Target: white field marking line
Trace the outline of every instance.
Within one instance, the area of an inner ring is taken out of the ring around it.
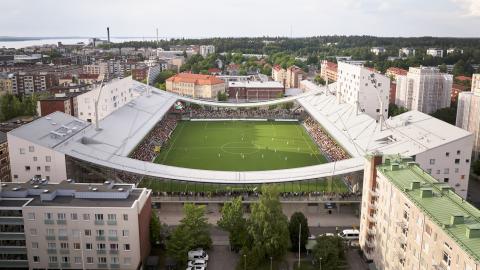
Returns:
[[[302,137],[304,141],[310,149],[315,156],[315,157],[320,164],[321,162],[318,157],[316,153],[312,148],[305,138],[303,133],[302,130],[300,130],[301,136]],[[299,126],[298,125],[297,126],[296,125],[297,131]]]
[[[177,140],[179,136],[180,138],[181,132],[182,132],[185,125],[186,124],[183,124],[180,129],[178,134],[173,141],[172,144],[167,151],[167,152],[162,160],[162,163],[165,163],[165,161],[168,157],[169,153],[172,148],[174,148],[175,143]]]

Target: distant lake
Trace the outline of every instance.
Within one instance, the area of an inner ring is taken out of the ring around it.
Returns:
[[[88,44],[90,38],[57,38],[59,39],[52,38],[47,39],[28,40],[22,41],[0,41],[0,48],[13,48],[17,49],[32,46],[38,46],[48,44],[52,44],[57,45],[58,42],[62,42],[64,44],[76,44],[82,42]],[[117,38],[111,37],[111,42],[115,43],[129,41],[144,41],[153,40],[156,39],[151,37],[141,38]],[[103,39],[107,38],[100,38]]]

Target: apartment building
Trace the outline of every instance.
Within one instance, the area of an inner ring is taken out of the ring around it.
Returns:
[[[472,132],[474,136],[473,155],[475,159],[480,159],[480,74],[474,74],[472,82],[472,88],[471,92],[462,92],[459,94],[458,101],[456,122],[456,126]]]
[[[133,90],[132,85],[132,77],[128,77],[123,79],[115,79],[107,83],[102,87],[100,84],[93,89],[76,97],[78,112],[78,118],[86,121],[95,123],[96,119],[96,107],[98,107],[98,119],[100,120],[109,115],[110,113],[124,105],[140,95],[141,94]],[[98,106],[95,104],[98,100]]]
[[[439,68],[433,67],[411,67],[406,76],[397,76],[397,86],[395,103],[399,106],[411,110],[417,110],[429,114],[443,108],[450,107],[452,86],[453,82],[453,76],[448,74],[440,73]]]
[[[160,73],[162,69],[161,65],[157,64],[152,64],[152,65],[148,67],[146,66],[133,69],[132,70],[132,77],[134,80],[141,81],[146,81],[148,78],[148,83],[149,85],[153,85],[157,77]]]
[[[388,68],[385,73],[386,76],[392,78],[394,82],[397,78],[399,76],[403,76],[407,75],[408,71],[404,69],[396,67],[390,67],[392,68]]]
[[[8,74],[4,73],[0,73],[0,96],[7,94],[11,94],[13,92],[13,88],[12,79]]]
[[[98,82],[101,80],[99,79],[100,75],[98,74],[79,74],[77,80],[79,84],[84,85],[93,84]]]
[[[386,52],[386,49],[383,47],[372,47],[370,50],[370,52],[378,56],[378,55],[382,54]]]
[[[180,73],[171,77],[166,80],[166,90],[170,92],[194,98],[215,99],[219,93],[225,92],[226,88],[224,81],[220,79],[215,76],[198,74],[184,73]]]
[[[81,68],[83,68],[83,74],[94,74],[99,76],[98,79],[99,80],[108,80],[110,76],[110,73],[108,63],[104,62],[102,62],[95,64],[85,65]]]
[[[15,72],[12,77],[12,93],[18,95],[29,95],[38,92],[45,92],[50,88],[58,85],[58,78],[53,74],[45,72],[32,73],[28,72]]]
[[[264,82],[256,81],[232,81],[228,83],[228,94],[230,98],[243,100],[250,101],[266,100],[275,99],[283,97],[285,89],[283,85],[279,82],[273,81]]]
[[[438,182],[411,160],[398,157],[389,157],[373,156],[365,163],[360,225],[360,245],[367,259],[372,260],[376,268],[385,270],[396,269],[432,269],[473,270],[480,268],[480,219],[480,211],[454,192],[451,187],[446,184]]]
[[[321,68],[320,75],[325,81],[329,83],[336,82],[338,78],[338,66],[336,63],[330,62],[326,60],[323,60],[321,63]]]
[[[279,65],[274,65],[272,69],[272,78],[274,81],[282,83],[284,86],[286,83],[286,70],[284,69]]]
[[[338,69],[337,94],[338,101],[341,103],[347,103],[356,107],[358,112],[363,112],[375,119],[379,120],[379,116],[383,116],[383,119],[387,119],[388,115],[390,84],[390,79],[383,75],[373,71],[360,65],[356,65],[339,62]]]
[[[288,68],[287,68],[286,72],[285,83],[285,87],[288,88],[298,88],[300,87],[300,83],[306,76],[305,72],[300,68],[296,66],[292,66]]]
[[[0,132],[0,182],[9,182],[11,181],[10,170],[10,164],[8,150],[8,144],[7,137],[6,133],[2,132]]]
[[[208,56],[210,54],[214,54],[215,52],[215,46],[213,45],[201,45],[199,48],[199,52],[204,58]]]
[[[37,112],[38,116],[45,116],[57,111],[65,113],[74,116],[78,116],[78,105],[76,97],[82,94],[81,92],[66,92],[62,93],[54,94],[54,97],[43,98],[37,101]]]
[[[151,191],[143,188],[137,188],[129,184],[118,184],[108,181],[103,184],[78,184],[70,179],[57,184],[51,184],[43,180],[35,179],[21,184],[17,183],[3,184],[0,190],[0,227],[1,243],[0,268],[7,269],[23,268],[38,269],[139,269],[150,252],[149,225],[151,214]]]
[[[428,50],[427,48],[426,54],[431,56],[434,57],[439,57],[443,58],[444,54],[444,53],[443,49],[435,48],[429,48]]]
[[[399,49],[399,57],[405,57],[414,56],[416,52],[417,51],[413,48],[408,47],[404,47],[404,48]]]

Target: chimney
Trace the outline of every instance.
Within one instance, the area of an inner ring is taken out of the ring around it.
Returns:
[[[110,31],[108,26],[107,28],[107,40],[109,44],[110,42]]]

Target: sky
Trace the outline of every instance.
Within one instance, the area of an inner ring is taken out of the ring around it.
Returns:
[[[155,29],[159,28],[159,37],[230,37],[263,36],[290,36],[297,37],[327,35],[369,35],[394,37],[405,36],[480,37],[480,0],[291,0],[119,0],[14,0],[0,0],[0,7],[3,11],[0,17],[0,36],[63,36],[102,37],[106,36],[106,26],[110,27],[111,35],[115,37],[155,37]]]

